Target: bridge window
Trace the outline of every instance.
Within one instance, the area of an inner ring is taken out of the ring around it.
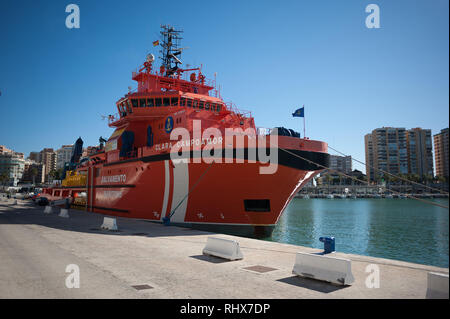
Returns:
[[[156,98],[155,101],[155,105],[156,107],[160,107],[162,103],[162,99],[160,98]]]
[[[140,99],[139,102],[139,106],[142,107],[146,107],[146,99]]]
[[[171,98],[171,105],[174,106],[178,106],[178,97],[175,97]]]
[[[138,100],[136,99],[132,99],[132,106],[134,107],[138,107]]]
[[[147,107],[153,107],[154,105],[154,100],[153,98],[149,98],[148,100],[147,98]]]
[[[185,106],[186,104],[186,99],[185,98],[181,98],[180,101],[180,106]]]
[[[220,112],[221,110],[221,105],[219,104],[217,104],[217,112]]]
[[[199,101],[199,109],[204,109],[204,102],[203,101]]]
[[[210,103],[206,102],[208,103],[205,103],[205,110],[209,110],[210,108]]]
[[[198,101],[196,100],[193,101],[193,106],[191,107],[196,108],[198,107]]]
[[[163,101],[163,106],[170,106],[170,98],[164,98]]]
[[[216,104],[211,104],[211,109],[214,113],[216,110]]]
[[[192,100],[191,99],[187,99],[187,107],[192,107]]]

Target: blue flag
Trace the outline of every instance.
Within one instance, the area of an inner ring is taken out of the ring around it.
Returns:
[[[297,109],[293,114],[292,112],[292,116],[295,117],[304,117],[304,107]]]

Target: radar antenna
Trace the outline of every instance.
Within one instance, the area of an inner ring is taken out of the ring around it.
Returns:
[[[162,49],[160,51],[161,55],[160,59],[162,60],[161,71],[165,76],[171,77],[179,69],[178,65],[182,63],[180,56],[184,48],[179,48],[180,40],[183,38],[179,35],[184,31],[179,30],[175,30],[173,26],[167,25],[161,25],[161,45]]]

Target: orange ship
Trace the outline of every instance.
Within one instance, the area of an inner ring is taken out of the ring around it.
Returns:
[[[182,33],[169,26],[162,26],[161,41],[152,43],[161,47],[161,65],[158,71],[153,69],[154,56],[150,53],[141,67],[131,75],[138,85],[136,92],[130,92],[116,102],[118,114],[108,116],[109,126],[116,129],[103,146],[102,142],[97,152],[80,161],[80,146],[78,141],[64,180],[59,186],[45,189],[42,195],[51,200],[73,198],[73,204],[92,212],[124,217],[144,219],[163,223],[258,237],[270,235],[285,208],[298,191],[311,179],[330,164],[326,142],[310,140],[293,131],[282,128],[266,131],[256,128],[251,113],[238,111],[231,103],[225,103],[215,89],[215,82],[208,81],[198,68],[182,69],[180,57],[183,49],[178,48]]]

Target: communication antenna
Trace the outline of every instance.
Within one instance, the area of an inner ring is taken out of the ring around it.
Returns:
[[[184,32],[180,30],[175,30],[173,26],[167,25],[161,25],[161,32],[160,30],[161,38],[161,43],[160,45],[162,49],[160,51],[161,55],[162,65],[164,68],[165,76],[171,76],[179,69],[178,65],[182,63],[180,56],[182,52],[185,48],[179,48],[180,41],[182,38],[180,34]]]

